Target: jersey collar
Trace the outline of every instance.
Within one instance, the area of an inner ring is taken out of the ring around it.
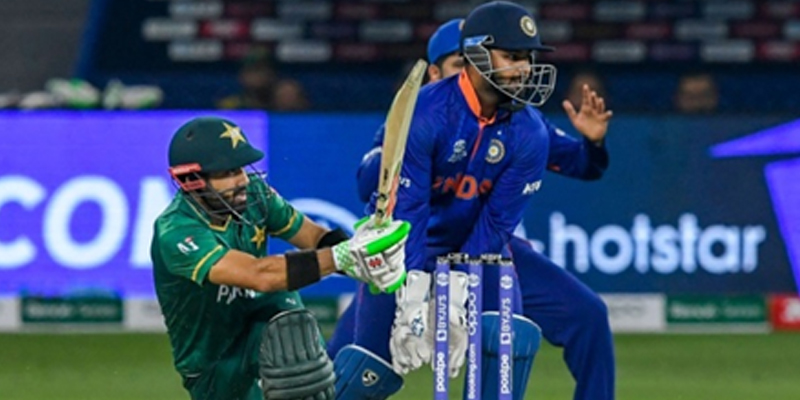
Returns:
[[[193,203],[192,205],[192,199],[189,199],[190,195],[184,192],[181,192],[184,201],[199,218],[199,219],[207,224],[212,230],[221,232],[225,232],[228,228],[230,221],[231,223],[232,217],[228,215],[223,225],[217,225],[211,222],[211,219],[207,217],[207,214],[198,209]]]
[[[458,79],[458,86],[470,110],[477,119],[481,125],[486,125],[491,124],[495,121],[497,114],[496,112],[491,118],[486,118],[482,116],[480,103],[476,91],[469,78],[465,69],[460,72]]]

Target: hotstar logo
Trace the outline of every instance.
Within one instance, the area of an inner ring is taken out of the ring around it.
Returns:
[[[797,177],[800,176],[800,158],[787,159],[767,164],[764,171],[778,225],[782,235],[794,275],[797,289],[800,290],[800,206],[800,185]],[[711,148],[711,155],[716,158],[790,154],[800,154],[800,119],[792,122],[758,132],[742,138],[719,144]]]

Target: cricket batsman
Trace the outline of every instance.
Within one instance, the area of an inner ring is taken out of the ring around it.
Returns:
[[[431,275],[436,256],[452,252],[464,252],[474,256],[484,253],[509,253],[508,244],[529,197],[538,189],[547,163],[550,144],[547,125],[536,110],[527,105],[542,105],[552,92],[555,81],[555,66],[534,63],[535,52],[551,50],[541,44],[533,18],[524,8],[510,2],[492,2],[478,7],[465,19],[459,47],[467,62],[465,69],[455,76],[425,86],[420,93],[406,149],[395,215],[420,224],[412,228],[407,246],[408,279],[396,296],[372,295],[361,286],[355,298],[354,345],[346,346],[336,354],[337,399],[385,399],[402,387],[402,375],[430,361],[432,344],[428,327]],[[462,271],[451,273],[450,375],[455,376],[463,364],[467,340],[465,306],[468,276]],[[539,342],[539,328],[521,314],[521,304],[515,304],[515,345],[514,398],[521,398]],[[484,310],[497,310],[497,271],[487,270],[484,277]],[[486,342],[484,346],[485,369],[497,368],[496,344]],[[496,374],[486,374],[483,398],[490,399],[497,395]],[[497,325],[497,313],[484,315],[483,324]],[[366,164],[380,152],[373,151],[365,159]],[[373,378],[368,381],[361,379],[368,371]],[[386,310],[397,309],[393,318]],[[369,184],[373,189],[377,179],[372,179]],[[429,71],[442,67],[437,63]]]
[[[265,182],[260,174],[246,172],[245,167],[263,158],[264,154],[250,145],[244,133],[233,121],[212,117],[192,119],[177,130],[169,146],[169,170],[179,189],[173,200],[155,222],[151,251],[156,292],[168,331],[175,365],[185,387],[193,400],[334,399],[334,377],[333,364],[326,354],[316,321],[305,308],[296,290],[319,281],[324,276],[338,271],[366,283],[378,291],[392,294],[405,280],[404,249],[410,224],[397,220],[378,229],[370,217],[359,222],[351,239],[341,230],[327,231],[296,210]],[[300,251],[270,256],[266,254],[268,236],[278,237],[296,246]]]
[[[600,399],[609,400],[614,398],[615,378],[615,363],[612,337],[605,304],[590,288],[532,248],[526,238],[514,236],[509,243],[521,290],[524,316],[534,321],[541,329],[543,336],[553,345],[564,348],[564,358],[576,384],[574,400]],[[550,146],[548,158],[548,170],[566,176],[584,180],[600,179],[608,165],[608,154],[603,142],[612,112],[605,110],[604,100],[585,86],[582,103],[578,111],[568,100],[562,104],[575,129],[584,137],[580,140],[571,137],[542,117],[548,127]],[[459,40],[463,19],[454,19],[444,24],[433,34],[428,43],[429,77],[431,83],[460,73],[464,65],[460,51]],[[377,136],[373,149],[366,154],[358,170],[358,188],[361,201],[368,202],[377,185],[380,162],[380,147],[383,137]],[[343,346],[352,343],[356,306],[353,302],[342,316],[328,345],[328,352],[333,358]]]

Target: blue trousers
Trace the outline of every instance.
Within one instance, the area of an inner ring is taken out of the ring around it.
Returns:
[[[514,237],[509,243],[521,289],[522,313],[539,325],[546,340],[552,344],[564,348],[563,357],[576,383],[574,400],[609,400],[614,398],[615,384],[615,363],[612,337],[608,321],[607,309],[601,299],[589,288],[569,273],[533,249],[526,239]],[[390,361],[388,340],[394,315],[395,295],[370,295],[365,285],[360,285],[356,297],[340,319],[333,336],[328,344],[328,352],[332,359],[341,347],[355,342],[369,348],[378,355]],[[496,275],[485,272],[484,297],[485,310],[496,310],[496,279]]]
[[[538,324],[542,330],[542,334],[549,343],[564,349],[563,357],[576,383],[574,400],[609,400],[615,397],[615,362],[612,338],[606,306],[594,292],[571,274],[532,248],[527,240],[514,237],[510,243],[514,261],[522,290],[524,315]]]

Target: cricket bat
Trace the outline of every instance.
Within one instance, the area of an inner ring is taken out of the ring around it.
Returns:
[[[420,58],[416,63],[395,96],[386,118],[379,179],[378,192],[375,215],[375,220],[377,227],[390,222],[396,202],[396,198],[403,158],[411,121],[422,81],[427,68],[427,62]]]

